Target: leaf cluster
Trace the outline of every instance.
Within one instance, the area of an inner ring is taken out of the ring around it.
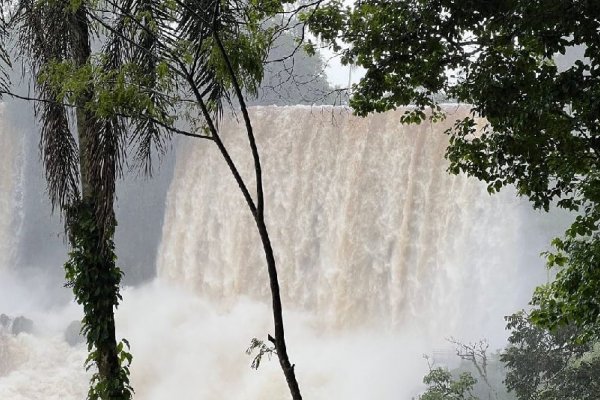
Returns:
[[[474,400],[476,399],[471,392],[476,382],[475,378],[468,372],[462,373],[455,379],[447,368],[440,367],[430,368],[429,373],[424,377],[423,381],[428,387],[426,391],[419,398],[419,400]]]
[[[597,293],[600,286],[600,271],[598,267],[598,260],[600,260],[600,240],[597,233],[590,237],[582,239],[569,238],[553,241],[557,252],[547,254],[549,265],[560,267],[553,281],[537,288],[532,299],[532,304],[537,307],[531,312],[531,318],[534,323],[552,330],[573,324],[580,326],[577,336],[572,339],[581,342],[597,340],[600,336],[600,304]]]
[[[130,399],[133,392],[129,380],[129,366],[132,360],[127,341],[119,343],[115,349],[118,365],[106,365],[106,352],[113,351],[114,341],[114,310],[122,299],[119,290],[122,272],[115,264],[114,244],[111,238],[106,238],[95,216],[95,206],[81,202],[69,209],[68,216],[72,247],[68,260],[65,264],[65,276],[67,283],[72,289],[77,303],[83,306],[84,315],[81,332],[86,338],[89,353],[86,363],[87,370],[93,367],[117,369],[110,374],[102,374],[95,372],[92,377],[88,396],[89,400],[106,399]]]
[[[489,124],[481,134],[465,124],[473,124],[473,118],[460,123],[448,132],[453,140],[448,150],[452,173],[462,171],[490,183],[492,188],[514,183],[521,194],[529,197],[536,207],[548,209],[553,200],[562,200],[561,207],[577,209],[580,205],[575,199],[582,193],[581,180],[596,164],[600,130],[597,123],[600,87],[600,51],[597,41],[599,7],[597,2],[556,0],[545,2],[518,1],[506,2],[471,1],[467,5],[445,0],[397,1],[370,0],[358,2],[352,9],[334,1],[323,6],[307,20],[311,29],[342,52],[344,61],[366,68],[365,77],[355,86],[351,105],[359,116],[410,105],[420,110],[431,108],[440,112],[434,94],[441,93],[460,102],[471,104],[473,113],[488,119]],[[564,71],[559,71],[552,58],[572,46],[585,46],[586,62],[580,61]],[[405,122],[417,122],[426,119],[426,114],[421,111]]]
[[[590,400],[595,399],[600,388],[600,375],[597,370],[600,365],[600,355],[597,345],[592,341],[577,343],[572,340],[581,334],[582,330],[574,325],[561,326],[551,331],[534,325],[530,316],[522,311],[507,317],[507,329],[511,330],[509,345],[503,352],[500,360],[505,363],[507,370],[505,382],[507,388],[515,393],[518,399],[537,400]]]
[[[254,356],[251,364],[251,368],[257,370],[259,367],[264,356],[266,355],[270,361],[273,354],[277,354],[276,350],[274,345],[268,345],[263,341],[256,338],[253,338],[250,345],[246,351],[246,355],[252,355],[256,350],[256,355]]]

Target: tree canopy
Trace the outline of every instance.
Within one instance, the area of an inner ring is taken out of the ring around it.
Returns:
[[[476,381],[469,373],[462,373],[458,378],[454,379],[451,373],[446,368],[440,367],[430,367],[429,373],[424,377],[423,381],[428,387],[424,394],[419,396],[419,400],[477,400],[471,392]]]
[[[533,399],[564,400],[589,400],[597,398],[600,387],[600,376],[599,372],[600,356],[598,342],[588,342],[579,344],[573,343],[572,338],[579,335],[580,328],[573,325],[562,326],[552,332],[538,327],[532,324],[529,316],[522,311],[505,318],[508,322],[507,327],[511,332],[508,340],[510,344],[502,351],[501,360],[505,365],[507,370],[505,380],[506,387],[516,394],[518,399],[526,400]]]
[[[464,2],[445,0],[365,0],[348,7],[339,1],[325,2],[314,14],[305,17],[313,32],[342,54],[344,61],[366,68],[366,74],[354,88],[350,104],[358,115],[390,110],[400,106],[415,106],[403,117],[403,122],[420,122],[428,118],[425,111],[431,110],[430,118],[442,118],[443,114],[438,102],[439,94],[472,106],[472,116],[458,121],[448,132],[450,143],[446,153],[452,174],[462,172],[486,182],[491,194],[508,185],[514,185],[519,195],[527,197],[535,208],[548,210],[554,205],[575,212],[576,218],[564,237],[553,242],[556,251],[547,254],[549,267],[558,267],[559,271],[555,281],[537,292],[532,302],[539,308],[531,318],[549,328],[574,322],[589,328],[581,334],[597,334],[600,326],[599,279],[600,159],[600,3],[592,0],[500,1],[475,0]],[[575,48],[583,48],[583,55],[565,67],[559,68],[555,59]],[[477,127],[475,117],[486,117],[486,126]]]

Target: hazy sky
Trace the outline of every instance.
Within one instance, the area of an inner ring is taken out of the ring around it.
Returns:
[[[321,52],[326,63],[326,72],[330,83],[334,86],[347,87],[350,79],[352,83],[357,83],[364,74],[364,69],[359,67],[353,67],[350,75],[350,67],[341,65],[339,57],[334,57],[332,52],[327,49],[321,49]]]
[[[349,85],[349,80],[353,83],[357,83],[365,73],[364,69],[360,67],[354,67],[350,73],[350,67],[341,65],[339,61],[339,56],[335,58],[333,52],[327,49],[321,49],[320,51],[323,56],[323,60],[327,63],[326,70],[327,76],[329,81],[333,86],[346,87]],[[569,47],[564,55],[556,53],[555,60],[560,72],[574,65],[575,60],[587,60],[583,55],[585,49],[581,46],[576,46],[574,47]]]

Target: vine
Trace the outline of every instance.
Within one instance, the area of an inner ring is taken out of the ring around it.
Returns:
[[[67,214],[70,239],[72,248],[65,266],[65,274],[68,286],[72,288],[77,303],[83,306],[84,316],[82,322],[81,332],[86,338],[89,353],[85,363],[87,371],[96,366],[97,370],[92,376],[87,399],[94,400],[128,400],[132,398],[133,391],[129,379],[132,356],[129,352],[129,342],[124,339],[116,346],[113,310],[122,299],[119,290],[122,272],[116,265],[113,237],[114,227],[108,228],[111,232],[106,232],[105,228],[98,226],[94,204],[84,201],[80,201],[69,208]]]

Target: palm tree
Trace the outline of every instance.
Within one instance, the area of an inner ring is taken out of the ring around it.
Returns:
[[[31,79],[36,92],[35,111],[41,123],[41,149],[50,199],[53,206],[59,208],[65,218],[65,225],[72,250],[65,266],[68,283],[73,289],[77,301],[84,306],[83,332],[86,336],[90,355],[87,362],[97,367],[89,393],[90,399],[131,399],[127,365],[131,357],[115,339],[114,309],[120,301],[119,287],[121,272],[115,265],[113,238],[115,223],[113,210],[115,183],[120,171],[124,153],[125,125],[121,116],[100,114],[94,106],[99,92],[91,73],[94,68],[105,69],[110,65],[93,65],[91,45],[95,33],[91,27],[91,12],[86,1],[76,4],[67,0],[38,1],[20,0],[12,5],[7,27],[17,35],[17,52],[25,59],[32,74]],[[64,91],[65,85],[72,85],[69,90]]]

